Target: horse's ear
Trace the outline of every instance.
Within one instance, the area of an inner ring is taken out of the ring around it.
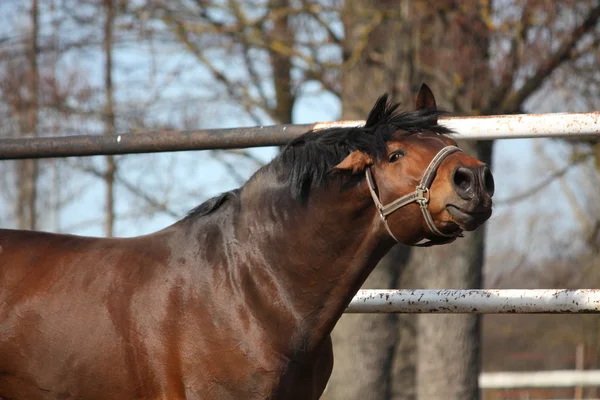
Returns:
[[[337,165],[333,168],[332,172],[349,172],[353,174],[357,174],[362,172],[369,166],[373,164],[372,158],[367,154],[358,150],[356,150],[351,153],[343,160]]]
[[[418,94],[416,102],[416,110],[426,109],[437,110],[437,107],[434,95],[429,86],[423,83]]]

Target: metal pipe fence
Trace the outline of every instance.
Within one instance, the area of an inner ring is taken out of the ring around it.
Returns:
[[[443,289],[435,290],[393,290],[372,289],[370,290],[360,290],[347,308],[346,313],[469,313],[473,314],[508,313],[551,313],[555,314],[566,313],[600,313],[600,290],[592,289],[579,289],[575,290],[561,289],[552,289],[456,290]]]
[[[0,139],[0,160],[13,159],[40,158],[147,153],[255,147],[268,146],[283,146],[296,137],[312,129],[319,130],[333,127],[356,126],[364,123],[364,121],[338,121],[322,123],[293,125],[277,125],[241,128],[129,133],[114,135],[14,138]],[[452,136],[457,139],[480,140],[544,137],[578,139],[600,135],[600,112],[582,113],[529,114],[471,117],[454,117],[440,119],[440,123],[456,131]]]
[[[551,370],[547,371],[502,372],[489,372],[480,374],[479,379],[479,385],[481,389],[505,389],[528,388],[560,388],[582,386],[580,387],[600,386],[600,370]]]

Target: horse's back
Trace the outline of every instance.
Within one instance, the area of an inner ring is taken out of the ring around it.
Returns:
[[[67,295],[72,296],[76,290],[93,294],[103,290],[108,291],[116,290],[115,284],[140,284],[157,273],[160,266],[168,262],[170,250],[157,240],[137,238],[127,239],[108,239],[30,231],[6,230],[0,229],[0,299],[4,306],[14,307],[33,299]]]
[[[168,296],[161,296],[161,287],[168,291],[169,275],[164,273],[170,266],[171,256],[169,248],[160,238],[105,239],[22,231],[0,230],[0,396],[22,398],[50,398],[76,396],[68,388],[76,387],[95,398],[151,397],[162,389],[153,369],[153,359],[165,356],[154,351],[162,346],[153,346],[152,341],[160,340],[153,333],[152,322],[160,320],[168,313]]]

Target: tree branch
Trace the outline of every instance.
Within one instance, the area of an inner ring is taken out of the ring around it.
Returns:
[[[229,96],[238,101],[243,106],[245,110],[255,123],[260,124],[260,119],[252,109],[253,101],[249,95],[243,96],[239,96],[236,92],[234,88],[242,86],[240,85],[236,85],[228,79],[226,75],[217,69],[217,67],[206,57],[204,53],[195,46],[189,38],[186,30],[181,22],[169,16],[165,15],[163,19],[165,23],[174,25],[174,31],[178,38],[185,47],[189,51],[208,69],[213,77],[218,81],[223,84]]]
[[[555,180],[563,176],[575,166],[580,164],[589,159],[593,156],[593,153],[588,153],[582,155],[566,166],[560,169],[555,171],[536,185],[521,193],[508,198],[495,201],[495,205],[511,205],[527,199],[535,195],[546,188]]]
[[[587,33],[595,28],[600,17],[600,5],[591,9],[583,22],[575,28],[569,38],[563,42],[557,51],[539,67],[535,74],[527,80],[523,86],[517,91],[506,97],[500,108],[502,113],[510,114],[516,112],[524,101],[535,91],[539,88],[547,77],[559,67],[562,63],[571,59],[572,53],[580,39]],[[487,110],[486,114],[492,111],[498,112],[499,110]]]
[[[180,218],[181,215],[168,207],[164,202],[161,202],[141,190],[123,178],[118,174],[116,174],[114,179],[129,191],[136,196],[142,199],[153,208],[175,218]],[[74,167],[104,180],[104,172],[99,171],[92,166],[81,165],[77,164],[70,164]]]
[[[487,106],[488,110],[497,110],[499,106],[505,99],[513,87],[515,75],[522,63],[523,45],[526,41],[528,32],[531,26],[530,22],[531,16],[530,0],[523,7],[521,18],[518,27],[518,32],[513,38],[511,42],[511,47],[509,53],[509,65],[504,71],[501,83],[491,96]]]
[[[305,12],[313,18],[321,27],[325,29],[327,33],[329,38],[334,44],[338,45],[342,45],[343,37],[338,36],[331,28],[330,24],[326,23],[320,14],[321,8],[319,5],[314,4],[310,4],[304,1],[303,0],[303,4],[305,8]]]
[[[223,164],[226,169],[236,182],[237,184],[242,185],[246,180],[242,175],[237,172],[236,166],[233,165],[222,156],[222,153],[216,150],[211,150],[210,153],[213,158],[222,164]]]

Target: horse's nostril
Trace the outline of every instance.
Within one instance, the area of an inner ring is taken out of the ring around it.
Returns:
[[[493,196],[495,189],[495,185],[492,173],[487,165],[482,166],[481,174],[481,178],[483,185],[484,189],[489,196]]]
[[[472,188],[474,180],[474,175],[472,170],[468,168],[464,167],[459,167],[454,171],[453,178],[453,183],[456,191],[459,196],[465,199],[469,199],[473,196],[473,192]]]

